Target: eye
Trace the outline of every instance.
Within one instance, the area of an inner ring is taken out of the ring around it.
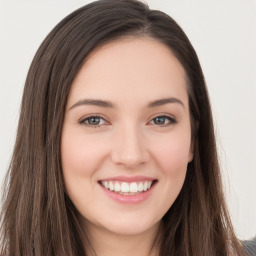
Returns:
[[[90,116],[88,117],[87,117],[83,119],[80,121],[79,122],[79,123],[87,126],[96,127],[103,125],[105,125],[107,123],[105,119],[99,116]]]
[[[150,124],[154,124],[160,126],[166,126],[177,123],[176,119],[172,117],[163,115],[164,116],[158,116],[151,120],[150,123]]]

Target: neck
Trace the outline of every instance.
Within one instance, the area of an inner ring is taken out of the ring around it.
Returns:
[[[159,230],[159,223],[154,226],[148,230],[143,233],[137,234],[119,234],[113,233],[107,230],[95,226],[91,227],[86,226],[86,233],[94,252],[90,251],[86,248],[86,255],[91,256],[115,256],[119,255],[126,256],[159,256],[159,242],[156,238]]]

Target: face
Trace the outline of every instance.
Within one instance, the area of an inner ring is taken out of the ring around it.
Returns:
[[[83,218],[85,227],[89,230],[97,229],[118,234],[138,234],[149,231],[158,226],[163,216],[173,204],[179,193],[184,182],[188,162],[192,161],[193,155],[187,91],[184,69],[169,49],[164,44],[148,38],[125,38],[105,44],[91,53],[77,75],[72,85],[68,100],[63,127],[61,149],[62,165],[65,184],[69,196]]]

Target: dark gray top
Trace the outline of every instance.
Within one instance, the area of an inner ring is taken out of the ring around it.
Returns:
[[[256,235],[254,238],[250,240],[242,241],[242,242],[244,246],[244,250],[246,254],[246,255],[251,256],[256,256]]]

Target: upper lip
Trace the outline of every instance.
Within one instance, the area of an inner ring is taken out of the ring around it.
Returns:
[[[144,176],[113,176],[115,177],[110,177],[99,180],[100,181],[117,181],[128,182],[145,181],[152,181],[156,180],[155,178]]]

